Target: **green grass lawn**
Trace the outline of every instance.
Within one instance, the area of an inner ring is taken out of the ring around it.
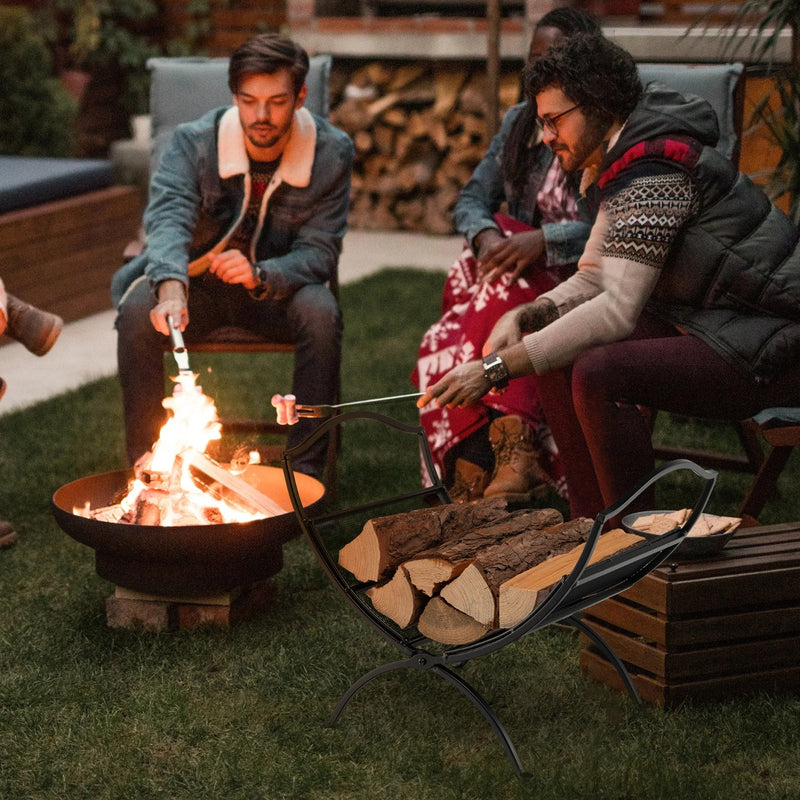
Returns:
[[[264,615],[230,630],[210,629],[159,634],[107,628],[104,604],[113,587],[95,574],[92,551],[67,537],[54,522],[49,505],[53,491],[71,479],[124,466],[120,398],[116,380],[108,379],[0,419],[0,515],[13,520],[21,535],[17,545],[0,553],[0,798],[19,800],[283,800],[371,800],[382,797],[452,800],[589,798],[597,800],[800,798],[800,695],[764,695],[721,702],[689,703],[670,711],[642,707],[584,677],[577,666],[578,638],[566,629],[550,628],[463,668],[464,676],[494,705],[532,777],[518,780],[489,725],[452,686],[429,673],[401,671],[382,676],[358,694],[334,729],[323,726],[341,694],[363,673],[398,656],[341,600],[302,538],[287,543],[276,604]],[[345,321],[343,400],[411,392],[409,377],[422,331],[438,314],[442,275],[395,269],[342,288]],[[343,504],[392,490],[399,479],[417,481],[418,463],[414,452],[397,454],[381,442],[344,431],[338,488]],[[289,363],[280,363],[267,380],[251,361],[232,358],[205,363],[196,358],[192,366],[224,415],[288,390]],[[761,521],[800,520],[796,453]],[[723,473],[708,509],[733,514],[748,478]],[[665,417],[659,421],[659,436],[692,441],[709,429]],[[408,423],[417,420],[412,400],[382,410]],[[710,427],[714,445],[733,448],[736,439],[727,427]],[[659,499],[665,505],[684,499],[683,486],[669,481]]]

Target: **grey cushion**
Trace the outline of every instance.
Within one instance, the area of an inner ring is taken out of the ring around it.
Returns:
[[[159,152],[177,124],[194,120],[215,107],[230,105],[232,101],[228,81],[228,58],[175,57],[151,58],[147,63],[151,73],[150,108],[154,149],[154,165]],[[307,82],[306,108],[322,116],[327,116],[329,111],[329,78],[332,58],[328,55],[311,56]]]
[[[742,63],[697,65],[658,63],[643,63],[638,65],[639,73],[643,84],[656,80],[684,94],[694,94],[707,100],[713,107],[718,117],[720,128],[720,139],[716,148],[728,158],[735,159],[738,154],[741,119],[736,103],[736,91],[744,69]]]
[[[108,187],[113,184],[113,171],[111,161],[99,159],[53,158],[43,157],[0,156],[0,213],[29,207]]]

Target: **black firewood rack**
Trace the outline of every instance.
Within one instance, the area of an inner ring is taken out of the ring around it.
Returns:
[[[491,706],[454,668],[459,668],[471,660],[494,652],[535,631],[556,623],[573,627],[586,636],[616,669],[632,699],[641,705],[641,698],[624,664],[600,635],[580,618],[584,610],[629,588],[665,560],[681,543],[704,509],[716,483],[717,471],[703,469],[690,460],[680,459],[663,464],[635,487],[627,497],[597,515],[577,563],[550,591],[546,598],[522,621],[510,628],[492,631],[474,643],[444,647],[421,635],[414,628],[402,629],[376,611],[365,592],[372,585],[357,581],[339,567],[326,541],[326,532],[335,521],[413,501],[419,505],[451,502],[448,493],[436,472],[424,430],[372,412],[357,411],[334,415],[321,424],[305,441],[283,453],[283,467],[295,515],[303,532],[328,576],[344,597],[369,625],[401,652],[402,658],[376,667],[356,680],[342,696],[326,724],[333,726],[355,694],[377,677],[394,670],[409,669],[430,671],[453,685],[469,699],[491,725],[518,775],[525,776],[525,770],[510,736]],[[417,439],[424,480],[418,489],[338,510],[325,510],[315,515],[303,506],[295,483],[292,461],[333,428],[354,420],[366,420],[378,426],[376,436],[380,437],[380,426],[387,426]],[[682,526],[592,564],[589,560],[608,520],[615,517],[644,491],[662,477],[677,470],[689,470],[705,482],[688,518]]]

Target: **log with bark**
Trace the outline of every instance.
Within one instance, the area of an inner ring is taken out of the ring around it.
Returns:
[[[490,498],[467,504],[451,504],[418,509],[398,514],[375,518],[367,522],[359,535],[339,551],[339,564],[361,581],[376,582],[390,578],[397,566],[424,551],[461,536],[466,532],[490,527],[508,520],[507,502],[501,498]],[[542,527],[561,521],[561,514],[553,509],[535,509],[537,521],[550,518],[551,522],[539,521],[535,524]],[[524,510],[511,516],[531,511]]]
[[[522,534],[529,533],[532,541],[538,540],[548,528],[564,526],[575,534],[564,533],[570,547],[580,540],[585,525],[579,522],[561,523],[561,514],[553,509],[527,509],[506,515],[503,519],[463,532],[460,536],[432,549],[422,551],[403,564],[412,583],[430,597],[439,591],[443,585],[458,577],[473,561],[479,553],[496,545],[506,543]]]

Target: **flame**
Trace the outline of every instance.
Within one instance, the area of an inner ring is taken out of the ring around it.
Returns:
[[[193,373],[183,373],[173,379],[176,384],[171,397],[166,397],[161,404],[173,414],[160,430],[159,437],[153,447],[150,469],[157,472],[166,473],[170,472],[177,457],[189,447],[204,454],[210,442],[221,438],[221,430],[216,407],[212,399],[204,394],[201,387],[196,383],[197,376]]]
[[[171,415],[162,427],[150,453],[136,464],[136,475],[114,513],[120,522],[169,526],[191,524],[212,524],[222,522],[245,522],[265,517],[265,513],[244,508],[223,497],[221,490],[216,490],[212,481],[201,486],[190,470],[191,452],[205,453],[210,443],[221,438],[221,428],[215,404],[196,382],[197,374],[183,372],[175,378],[173,393],[161,402]],[[245,465],[237,464],[230,469],[231,473],[242,472]],[[76,508],[73,513],[86,516],[88,508]],[[250,453],[249,463],[259,460]]]

